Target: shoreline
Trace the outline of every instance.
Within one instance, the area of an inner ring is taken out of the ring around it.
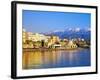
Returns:
[[[68,49],[64,48],[66,49],[62,48],[57,48],[53,49],[47,48],[34,48],[36,49],[32,48],[25,48],[21,49],[25,52],[36,51],[53,51],[64,50],[68,50],[72,51],[72,50],[85,49],[91,49],[89,48],[84,48],[81,47],[77,48]]]

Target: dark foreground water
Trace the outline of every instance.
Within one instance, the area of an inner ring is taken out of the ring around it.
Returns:
[[[46,50],[41,51],[37,50],[39,51],[33,51],[35,52],[31,51],[27,52],[23,51],[23,58],[22,56],[23,60],[22,60],[23,62],[22,63],[23,69],[34,69],[49,68],[54,68],[67,67],[71,67],[90,66],[91,62],[90,64],[91,60],[90,62],[90,49],[84,49],[80,48],[82,49],[72,50],[59,50],[53,51],[55,50],[51,51],[51,50],[46,51]]]

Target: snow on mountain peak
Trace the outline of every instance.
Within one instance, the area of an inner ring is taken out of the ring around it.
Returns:
[[[80,31],[80,28],[76,28],[75,31],[78,32]]]

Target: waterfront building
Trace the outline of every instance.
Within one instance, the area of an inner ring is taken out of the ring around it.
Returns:
[[[69,40],[67,39],[63,39],[63,41],[67,42]]]
[[[22,32],[22,42],[25,43],[27,39],[27,33],[25,29],[23,29]]]
[[[31,32],[27,32],[28,38],[27,40],[32,41],[33,41],[34,37],[33,39],[33,33]]]
[[[48,47],[53,46],[51,45],[58,43],[56,42],[60,42],[60,40],[58,36],[51,36],[48,41]]]
[[[52,44],[53,48],[60,48],[61,46],[61,44],[53,44],[53,46]]]
[[[45,35],[37,33],[34,34],[30,32],[28,32],[28,40],[36,41],[35,42],[44,40],[46,43],[48,39],[47,38]]]
[[[70,39],[66,47],[68,49],[73,49],[79,47],[71,40]]]
[[[51,39],[53,43],[59,42],[60,40],[58,36],[51,36]]]
[[[55,43],[60,41],[59,37],[57,36],[51,36],[50,41],[52,44],[56,44]]]

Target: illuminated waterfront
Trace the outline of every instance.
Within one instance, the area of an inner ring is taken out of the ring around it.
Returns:
[[[77,48],[79,49],[71,50],[44,50],[28,51],[23,51],[23,63],[22,61],[23,65],[23,69],[37,69],[48,68],[52,68],[67,67],[76,67],[83,66],[81,67],[86,66],[90,66],[91,62],[90,64],[90,50],[89,48],[83,49],[85,48]]]

